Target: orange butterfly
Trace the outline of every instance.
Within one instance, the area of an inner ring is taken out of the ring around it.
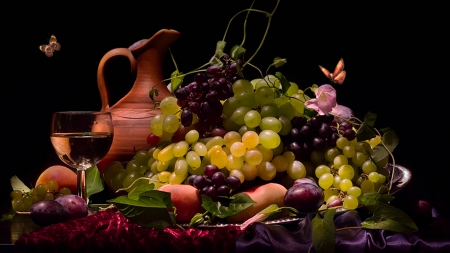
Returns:
[[[42,45],[38,48],[43,52],[44,52],[47,57],[52,57],[54,51],[59,51],[61,47],[60,43],[58,43],[56,37],[53,35],[51,35],[48,45]]]
[[[335,84],[341,84],[343,83],[346,76],[346,72],[344,69],[344,62],[342,57],[337,64],[333,73],[331,73],[326,69],[320,65],[318,66],[328,79],[331,79],[329,80]]]

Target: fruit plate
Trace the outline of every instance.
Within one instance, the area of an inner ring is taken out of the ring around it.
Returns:
[[[284,218],[280,218],[271,220],[264,221],[261,223],[268,225],[283,225],[293,223],[293,222],[297,222],[303,219],[302,217],[282,217]],[[196,227],[203,228],[214,228],[232,226],[240,226],[243,224],[237,223],[218,223],[214,224],[205,224],[199,225]],[[182,227],[188,227],[188,224],[181,224]]]
[[[412,176],[410,170],[406,168],[403,166],[396,164],[395,169],[393,171],[393,164],[389,164],[385,167],[389,172],[389,176],[391,179],[392,175],[392,170],[394,173],[392,187],[390,193],[392,195],[396,193],[405,187],[410,181]]]
[[[392,195],[396,193],[402,189],[408,184],[411,179],[411,174],[410,170],[403,166],[396,164],[395,170],[393,170],[393,164],[389,164],[385,167],[389,173],[389,180],[392,175],[392,170],[394,172],[393,181],[392,187],[390,193]],[[303,219],[303,217],[285,217],[277,219],[269,220],[261,222],[267,225],[283,225],[299,221]],[[216,223],[214,224],[205,224],[197,226],[203,228],[213,228],[231,226],[242,226],[238,223]],[[347,210],[343,208],[338,208],[335,212],[340,213]],[[188,227],[188,224],[181,224],[182,227]],[[357,208],[363,207],[362,205]],[[389,185],[386,186],[389,187]]]

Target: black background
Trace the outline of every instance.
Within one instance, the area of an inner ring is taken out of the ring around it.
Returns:
[[[279,70],[302,88],[328,82],[319,69],[318,64],[332,70],[342,56],[345,61],[347,77],[343,85],[336,87],[338,103],[349,106],[360,119],[368,111],[378,114],[377,127],[392,127],[400,137],[400,143],[394,153],[396,162],[412,170],[413,179],[406,189],[400,192],[398,199],[424,198],[439,206],[448,203],[447,187],[448,181],[443,175],[449,168],[446,154],[448,143],[446,90],[449,83],[447,42],[444,38],[444,16],[439,14],[441,6],[402,6],[359,4],[314,4],[283,0],[278,7],[265,42],[252,63],[264,71],[275,57],[287,58],[288,64]],[[144,4],[126,3],[94,6],[78,4],[61,4],[57,6],[27,5],[28,12],[16,10],[10,34],[11,45],[2,49],[5,53],[2,92],[2,156],[1,197],[6,200],[9,193],[9,178],[15,174],[30,186],[44,169],[51,165],[62,164],[55,155],[49,140],[49,125],[52,112],[67,110],[99,110],[101,106],[96,79],[98,65],[103,55],[111,49],[128,46],[141,39],[150,37],[161,28],[176,29],[182,36],[170,47],[181,72],[187,72],[207,62],[214,52],[216,42],[221,40],[230,19],[235,13],[251,6],[251,0],[239,1],[148,1]],[[133,84],[128,62],[118,59],[110,68],[111,105],[125,95]],[[263,14],[251,12],[248,22],[246,48],[248,57],[254,53],[263,35],[267,22]],[[226,38],[227,50],[242,41],[243,14],[232,22]],[[56,36],[62,47],[53,57],[47,57],[39,49],[39,45],[46,44],[51,34]],[[254,8],[271,12],[276,1],[256,1]],[[168,77],[175,68],[168,54],[164,63],[164,76]]]

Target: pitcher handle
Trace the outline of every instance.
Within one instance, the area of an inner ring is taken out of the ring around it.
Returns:
[[[127,48],[117,48],[111,50],[104,55],[101,60],[98,67],[97,76],[97,81],[100,94],[101,98],[102,105],[101,112],[106,111],[109,107],[109,90],[106,84],[105,77],[105,70],[104,68],[107,62],[113,58],[118,57],[126,57],[129,59],[131,67],[131,73],[134,74],[136,70],[136,61],[131,51]]]

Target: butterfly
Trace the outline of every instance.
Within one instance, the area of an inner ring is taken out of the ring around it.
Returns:
[[[318,66],[328,79],[329,78],[332,83],[337,84],[341,84],[343,83],[346,76],[346,72],[344,69],[344,62],[342,57],[337,64],[333,73],[331,73],[325,68],[320,65]]]
[[[51,35],[48,45],[42,45],[38,48],[43,52],[44,52],[47,57],[52,57],[54,51],[59,51],[61,47],[60,43],[58,43],[56,37],[53,35]]]

